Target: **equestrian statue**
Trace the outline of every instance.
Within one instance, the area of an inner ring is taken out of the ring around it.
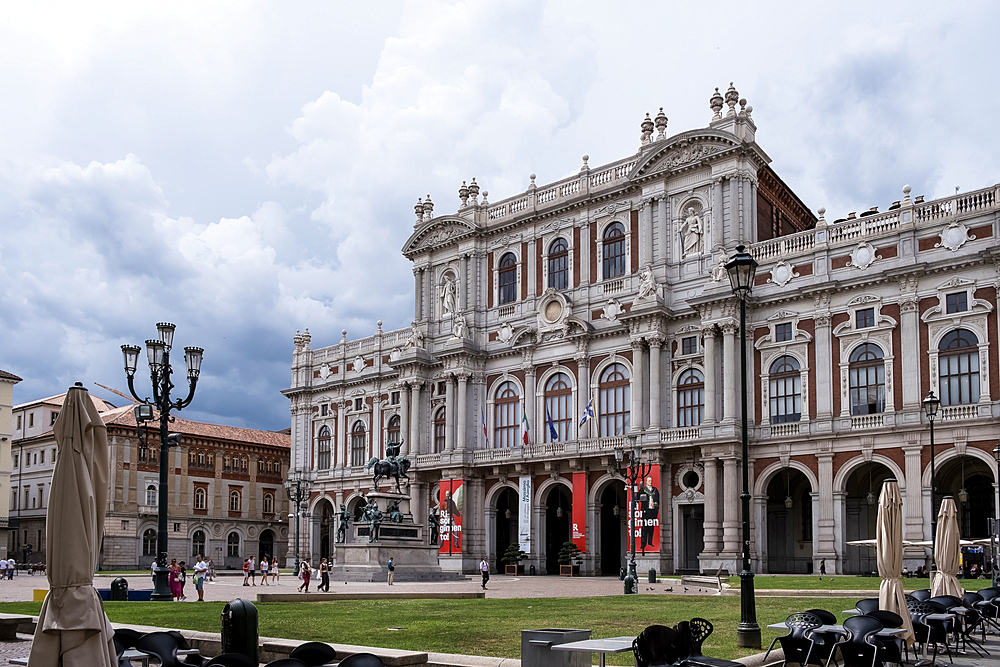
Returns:
[[[410,478],[406,474],[412,463],[407,457],[399,455],[403,442],[386,444],[386,459],[381,461],[374,455],[365,467],[366,471],[374,467],[373,485],[377,490],[379,481],[384,477],[391,477],[395,479],[396,492],[401,494],[400,479],[406,479],[408,483]]]

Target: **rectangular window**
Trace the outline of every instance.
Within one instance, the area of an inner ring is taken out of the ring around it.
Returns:
[[[38,503],[39,507],[44,507],[44,484],[37,484],[38,492]]]
[[[390,401],[391,405],[396,405],[400,404],[400,391],[391,392]]]
[[[328,404],[322,404],[320,407],[320,415],[324,417],[328,415],[329,408]]]
[[[697,344],[697,337],[691,336],[693,337],[686,337],[682,338],[682,355],[689,355],[697,353],[698,349]]]
[[[961,293],[949,294],[946,297],[946,305],[947,313],[951,313],[964,312],[968,310],[968,296],[967,292],[959,292]]]
[[[25,457],[24,462],[24,466],[26,467],[30,467],[31,465],[31,460],[32,456],[30,452],[29,452],[27,456]]]
[[[175,523],[174,522],[173,527],[174,532],[180,532],[181,523]]]
[[[363,409],[364,402],[364,398],[356,398],[355,401],[355,411],[359,411]]]
[[[45,463],[44,456],[44,450],[41,450],[40,455],[40,463],[43,464]]]
[[[439,381],[437,384],[437,396],[444,396],[446,393],[446,388],[447,384],[446,381]]]
[[[50,425],[54,425],[55,422],[58,417],[58,411],[55,411],[51,413],[50,418]]]
[[[125,531],[129,530],[129,520],[122,520],[121,523],[121,530]]]
[[[856,329],[866,328],[875,326],[875,321],[874,308],[856,310]]]
[[[19,455],[15,454],[13,457],[13,468],[15,469],[19,467]]]
[[[776,342],[790,341],[792,338],[792,323],[783,323],[775,325],[775,338]]]
[[[22,427],[22,415],[18,415],[17,418],[17,425],[16,427],[19,431]]]
[[[28,426],[29,428],[33,427],[34,418],[34,414],[33,413],[29,413]]]
[[[56,460],[56,452],[57,452],[56,448],[52,448],[51,456],[51,460],[54,464]]]

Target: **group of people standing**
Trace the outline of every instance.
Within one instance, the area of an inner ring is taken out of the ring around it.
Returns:
[[[313,570],[308,559],[304,559],[299,566],[299,577],[303,580],[298,588],[299,592],[309,593],[309,585],[313,574]],[[317,589],[319,591],[329,592],[329,587],[330,581],[329,577],[330,573],[330,566],[327,558],[322,558],[319,568],[316,572],[319,576],[321,581]]]
[[[12,557],[6,560],[0,559],[0,580],[7,579],[12,579],[16,568],[16,562]]]
[[[275,556],[270,562],[266,556],[260,559],[259,566],[261,573],[261,585],[270,585],[268,581],[268,574],[271,573],[271,582],[276,583],[280,582],[280,575],[277,558]],[[243,586],[256,586],[256,571],[258,564],[253,556],[246,558],[243,564],[244,579]]]
[[[185,601],[184,587],[187,579],[186,561],[179,561],[175,558],[170,561],[168,568],[168,584],[173,601]],[[196,590],[198,594],[198,602],[204,602],[204,583],[210,572],[210,564],[203,559],[202,555],[198,554],[193,568],[193,574]],[[154,584],[156,564],[154,560],[152,567]]]

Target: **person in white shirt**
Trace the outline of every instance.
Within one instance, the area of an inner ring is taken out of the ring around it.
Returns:
[[[265,557],[260,560],[260,567],[262,574],[262,585],[269,585],[267,577],[268,574],[269,564],[267,557]]]
[[[205,579],[208,571],[208,563],[204,561],[201,554],[198,554],[193,568],[194,572],[195,586],[198,593],[198,602],[204,602],[204,592],[203,588]]]
[[[255,572],[255,568],[256,564],[255,559],[252,555],[249,560],[249,573],[251,584],[256,587]]]
[[[9,580],[12,580],[16,567],[16,563],[14,559],[10,558],[7,562],[8,567],[7,574]]]

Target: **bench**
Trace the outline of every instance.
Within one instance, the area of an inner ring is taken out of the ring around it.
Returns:
[[[693,585],[701,587],[710,587],[721,592],[723,588],[721,576],[703,575],[682,575],[681,580],[681,584],[685,586]]]
[[[12,614],[0,614],[0,640],[7,641],[16,639],[17,632],[21,629],[26,634],[33,633],[33,627],[35,622],[34,617],[28,615]]]

